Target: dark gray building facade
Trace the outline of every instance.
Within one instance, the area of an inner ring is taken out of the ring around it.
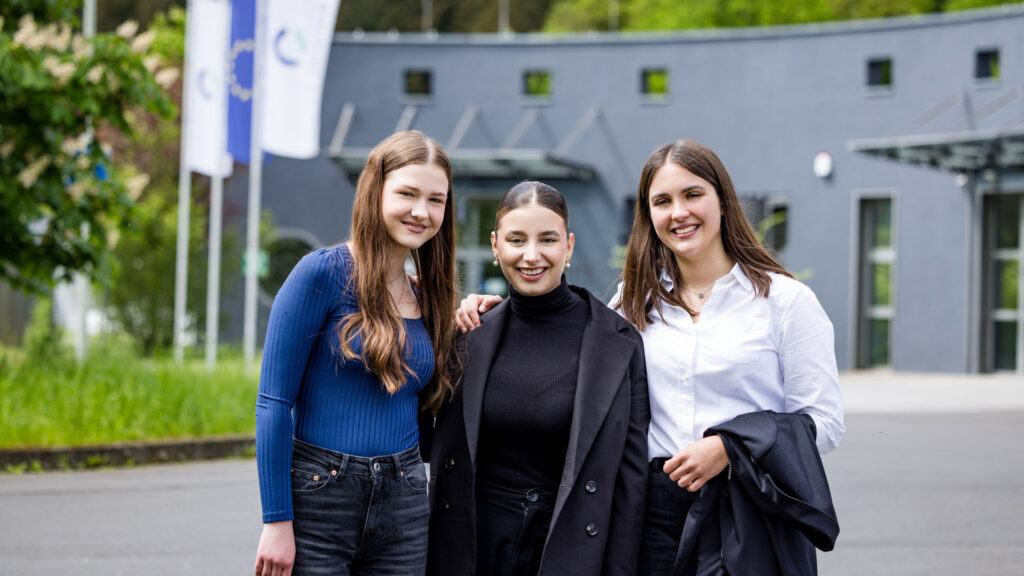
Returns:
[[[339,242],[347,237],[355,181],[369,148],[396,130],[418,129],[443,143],[454,160],[459,268],[463,291],[500,291],[488,244],[496,200],[513,184],[526,178],[546,180],[567,195],[578,246],[569,278],[605,298],[613,292],[631,219],[632,202],[643,161],[657,146],[682,137],[709,145],[725,162],[753,220],[788,268],[813,289],[834,323],[840,369],[882,366],[909,371],[962,372],[1024,369],[1024,8],[1017,6],[954,14],[779,28],[636,35],[434,35],[338,34],[331,53],[324,96],[321,157],[309,161],[276,159],[264,168],[263,206],[273,213],[278,229],[271,253]],[[245,203],[245,171],[228,183],[235,202]],[[260,308],[264,323],[270,298]]]

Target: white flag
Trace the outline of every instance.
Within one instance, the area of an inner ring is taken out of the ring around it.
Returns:
[[[227,89],[226,74],[230,29],[230,2],[226,0],[189,0],[186,27],[186,58],[189,75],[185,83],[187,92],[184,102],[187,135],[186,165],[190,170],[212,176],[228,177],[232,170],[231,158],[227,153]]]
[[[312,158],[319,154],[321,105],[324,79],[336,23],[339,0],[268,0],[265,4],[267,9],[263,75],[262,134],[263,149],[272,154],[296,158]]]

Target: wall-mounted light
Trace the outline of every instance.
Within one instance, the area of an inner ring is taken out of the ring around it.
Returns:
[[[823,179],[827,179],[832,175],[833,167],[833,163],[831,155],[826,151],[821,151],[815,156],[813,164],[813,169],[815,176]]]

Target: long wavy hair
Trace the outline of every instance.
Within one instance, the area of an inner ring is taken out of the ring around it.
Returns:
[[[615,308],[623,310],[623,316],[641,332],[651,320],[652,308],[662,317],[662,304],[666,302],[684,308],[690,313],[694,313],[678,294],[669,292],[659,281],[661,270],[668,271],[676,286],[683,286],[682,277],[674,253],[660,241],[654,228],[649,205],[651,183],[656,172],[668,162],[675,163],[708,182],[714,187],[721,204],[722,220],[720,233],[725,253],[737,263],[754,286],[756,297],[768,297],[772,280],[768,273],[772,272],[792,277],[759,242],[750,223],[745,216],[731,179],[722,162],[711,149],[695,141],[682,139],[659,147],[648,159],[643,168],[638,188],[633,224],[628,244],[626,260],[621,277],[623,284],[622,295]]]
[[[380,380],[387,391],[393,394],[403,387],[412,371],[403,358],[406,339],[405,325],[388,292],[386,267],[378,264],[389,261],[389,251],[394,249],[382,218],[382,194],[385,180],[390,172],[411,164],[432,164],[441,168],[448,178],[448,196],[445,203],[443,220],[437,233],[419,248],[411,251],[417,277],[417,298],[423,320],[432,342],[436,367],[423,395],[425,408],[436,413],[440,406],[452,396],[453,388],[449,373],[455,306],[455,232],[453,210],[451,161],[439,143],[417,131],[405,131],[394,134],[380,143],[371,151],[357,184],[353,210],[351,246],[356,265],[349,281],[355,283],[360,311],[343,317],[337,326],[340,348],[345,358],[358,359],[353,344],[357,336],[362,340],[362,361]]]

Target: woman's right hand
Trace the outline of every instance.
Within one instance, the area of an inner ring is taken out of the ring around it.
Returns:
[[[295,558],[295,543],[292,521],[281,521],[279,522],[265,523],[263,529],[259,543],[255,568],[255,576],[291,576]]]
[[[456,326],[462,333],[466,333],[474,329],[480,325],[480,315],[498,304],[502,301],[502,297],[495,295],[487,295],[469,294],[462,301],[455,314],[455,322]]]

